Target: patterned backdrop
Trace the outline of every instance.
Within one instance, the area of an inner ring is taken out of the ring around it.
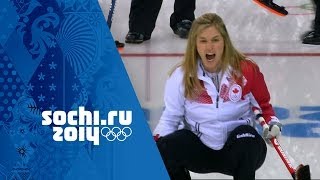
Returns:
[[[164,168],[144,118],[143,114],[125,70],[98,3],[96,0],[1,0],[0,5],[0,141],[0,179],[90,179],[168,179]],[[42,111],[47,110],[55,111],[59,110],[66,111],[77,110],[79,106],[85,106],[86,110],[100,110],[100,117],[105,117],[110,110],[121,110],[128,109],[133,111],[133,122],[131,126],[133,134],[128,141],[120,143],[100,140],[100,146],[95,146],[90,141],[78,142],[55,142],[52,138],[52,126],[42,126]]]

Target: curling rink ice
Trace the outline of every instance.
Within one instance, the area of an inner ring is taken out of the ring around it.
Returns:
[[[312,7],[311,0],[275,0],[274,2],[287,7],[290,15],[283,17],[278,17],[257,6],[252,0],[197,0],[196,17],[206,12],[215,12],[223,18],[235,46],[249,57],[256,61],[264,75],[271,95],[272,103],[280,120],[284,124],[283,135],[280,140],[281,145],[295,168],[301,163],[310,165],[312,179],[320,179],[320,54],[320,46],[300,44],[300,35],[310,29],[314,14]],[[169,17],[173,10],[173,0],[164,0],[162,6],[155,29],[150,40],[138,45],[126,44],[124,49],[120,51],[124,63],[141,105],[144,109],[152,131],[159,120],[163,107],[163,90],[168,71],[183,58],[186,40],[178,38],[169,27]],[[268,145],[268,151],[266,161],[256,174],[256,179],[291,179],[290,175],[274,149]],[[128,29],[128,20],[130,0],[118,0],[111,29],[114,38],[123,42]],[[232,177],[216,173],[204,174],[192,173],[192,179],[232,179]],[[99,0],[104,14],[108,13],[108,3],[104,0]]]

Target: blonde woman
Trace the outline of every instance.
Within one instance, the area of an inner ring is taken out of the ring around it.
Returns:
[[[233,176],[236,180],[255,180],[255,171],[264,163],[266,155],[266,146],[264,140],[253,127],[252,106],[260,108],[266,121],[270,126],[270,131],[263,136],[267,140],[272,137],[279,137],[281,125],[274,112],[270,102],[270,96],[262,74],[257,65],[234,48],[223,21],[217,14],[207,13],[196,19],[193,23],[189,34],[185,56],[182,64],[174,69],[166,83],[164,97],[165,107],[160,120],[154,131],[155,138],[164,163],[172,180],[190,180],[189,170],[198,173],[204,173],[217,172]],[[185,126],[182,130],[178,128],[182,121]]]

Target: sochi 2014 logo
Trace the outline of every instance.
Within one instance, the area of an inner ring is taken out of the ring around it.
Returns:
[[[51,125],[53,126],[53,140],[56,141],[85,141],[85,140],[93,142],[94,145],[100,145],[100,134],[104,137],[109,141],[123,141],[127,139],[132,134],[132,130],[129,126],[132,122],[132,111],[109,111],[107,119],[100,119],[99,111],[92,111],[94,112],[86,111],[84,107],[79,107],[79,111],[70,111],[66,113],[65,111],[42,111],[42,125],[48,126]],[[118,121],[121,127],[115,126],[115,120],[119,120]]]

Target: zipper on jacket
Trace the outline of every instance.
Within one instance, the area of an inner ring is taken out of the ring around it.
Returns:
[[[217,83],[215,84],[217,92],[216,103],[216,108],[220,107],[219,106],[219,93],[220,95],[219,91],[220,87],[220,83],[219,80],[220,82],[219,75],[217,75],[216,80]]]
[[[218,103],[219,105],[219,90],[218,88],[218,92],[216,100],[216,108],[220,107],[219,106]]]

